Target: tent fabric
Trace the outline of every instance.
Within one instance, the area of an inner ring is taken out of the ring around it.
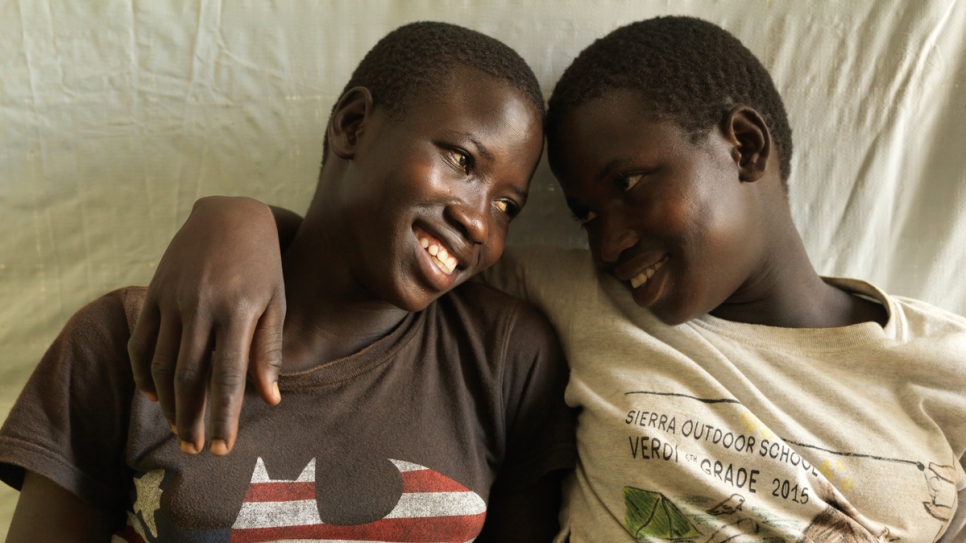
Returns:
[[[547,96],[572,58],[594,39],[628,22],[659,15],[684,14],[705,18],[730,30],[765,63],[785,100],[796,143],[789,189],[793,212],[815,266],[822,274],[865,278],[895,294],[917,297],[966,316],[966,283],[957,273],[966,266],[966,4],[953,0],[887,0],[788,2],[769,0],[598,0],[594,2],[539,0],[302,1],[222,0],[0,0],[0,353],[0,415],[5,416],[40,355],[71,314],[93,297],[122,285],[147,283],[166,245],[198,197],[211,194],[249,195],[303,213],[314,190],[327,114],[355,65],[380,37],[401,24],[418,20],[440,20],[467,26],[506,41],[532,65]],[[545,163],[536,174],[528,207],[513,227],[512,241],[580,246],[585,243]],[[5,533],[18,494],[0,488],[0,533]]]

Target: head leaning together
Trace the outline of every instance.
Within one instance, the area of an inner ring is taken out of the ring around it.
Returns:
[[[761,298],[762,286],[787,271],[788,262],[800,263],[791,249],[801,243],[788,209],[787,190],[792,145],[791,133],[782,101],[766,69],[735,37],[711,23],[688,17],[660,17],[622,27],[593,43],[577,57],[558,82],[550,100],[547,118],[548,158],[572,210],[587,232],[591,251],[598,268],[627,286],[634,301],[668,324],[678,324],[710,312],[715,313]]]
[[[581,52],[560,78],[550,99],[547,122],[548,152],[553,163],[561,121],[577,107],[616,89],[632,89],[640,92],[657,119],[674,122],[697,139],[719,124],[734,105],[741,104],[754,108],[766,122],[779,153],[781,178],[786,183],[790,173],[790,160],[792,153],[792,135],[782,100],[768,72],[757,58],[737,39],[725,30],[711,23],[696,18],[671,16],[649,19],[624,26],[597,40]]]
[[[469,68],[478,70],[506,83],[521,93],[540,115],[541,121],[545,118],[545,105],[538,81],[530,68],[518,53],[502,42],[479,32],[455,25],[441,22],[416,22],[399,27],[382,38],[365,56],[356,68],[341,94],[355,87],[366,87],[372,94],[374,104],[386,110],[392,118],[398,118],[406,113],[411,101],[418,97],[437,97],[446,91],[445,83],[456,68]],[[323,149],[323,163],[328,153],[328,140],[326,136]]]
[[[379,41],[359,64],[332,110],[326,129],[323,165],[316,194],[302,224],[303,239],[329,244],[326,251],[339,257],[328,261],[324,272],[346,278],[346,289],[358,290],[358,297],[409,311],[423,310],[431,301],[492,264],[501,256],[511,220],[526,203],[529,182],[542,152],[545,108],[537,80],[522,58],[504,43],[471,30],[444,23],[418,22],[398,28]]]

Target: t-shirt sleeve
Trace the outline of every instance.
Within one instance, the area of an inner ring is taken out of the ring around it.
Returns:
[[[124,447],[134,385],[126,350],[129,334],[124,305],[125,291],[115,291],[85,306],[72,317],[43,357],[25,386],[0,431],[0,480],[20,490],[26,471],[38,473],[102,509],[115,512],[123,511],[127,490],[121,482],[130,479],[124,460]]]
[[[520,299],[529,301],[524,273],[527,257],[532,247],[525,246],[515,246],[506,248],[500,260],[477,276],[480,280],[490,286]]]
[[[556,335],[548,321],[540,313],[521,303],[507,333],[504,390],[507,441],[505,460],[498,477],[498,483],[512,487],[532,483],[546,473],[560,469],[573,469],[576,458],[575,431],[575,412],[564,403],[564,392],[570,374]]]

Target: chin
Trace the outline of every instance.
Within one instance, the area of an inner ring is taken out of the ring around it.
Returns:
[[[386,301],[399,308],[408,312],[418,312],[425,309],[440,297],[446,292],[427,292],[420,288],[416,287],[410,287],[410,288],[398,293],[390,299],[387,298]]]
[[[411,313],[422,311],[432,303],[435,299],[425,300],[424,299],[418,300],[407,299],[393,300],[389,301],[390,304],[398,308]]]

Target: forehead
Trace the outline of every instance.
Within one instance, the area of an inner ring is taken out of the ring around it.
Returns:
[[[540,113],[521,91],[504,81],[479,70],[471,68],[459,68],[453,70],[430,91],[411,98],[406,105],[400,123],[414,125],[417,129],[464,136],[474,139],[490,152],[500,151],[507,158],[534,161],[538,158],[542,144],[543,132]]]
[[[409,116],[414,112],[419,115],[424,115],[435,109],[458,108],[462,114],[473,114],[485,117],[488,112],[492,113],[491,117],[495,118],[512,109],[515,115],[540,117],[539,113],[523,92],[504,80],[493,76],[481,70],[467,66],[457,66],[422,83],[416,88],[414,94],[406,99],[402,105],[402,116]]]
[[[658,117],[647,105],[645,97],[638,91],[630,89],[618,89],[576,107],[563,118],[551,140],[551,167],[565,189],[576,188],[578,182],[596,181],[619,172],[624,167],[637,166],[695,150],[690,135],[675,122]]]

